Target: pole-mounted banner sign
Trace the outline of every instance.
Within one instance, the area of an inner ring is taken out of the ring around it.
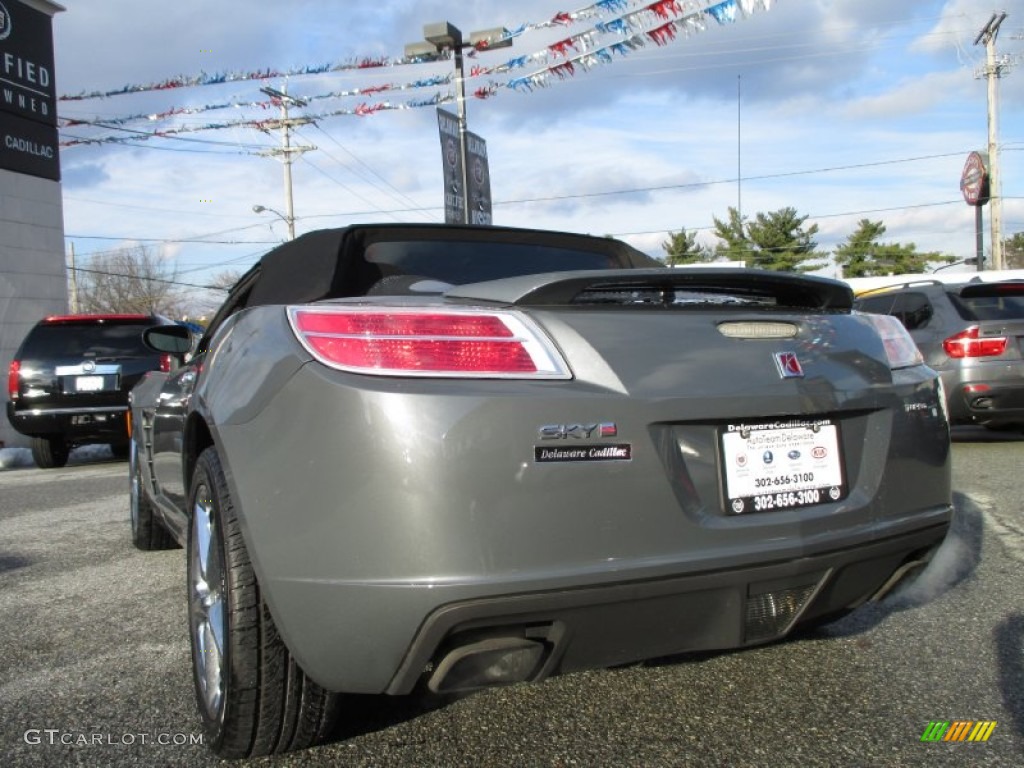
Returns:
[[[470,224],[479,225],[492,225],[492,211],[487,150],[485,141],[474,133],[467,131],[467,147],[468,181],[470,200]]]
[[[960,189],[967,204],[971,206],[984,206],[989,200],[989,189],[988,158],[987,153],[973,151],[968,156],[960,180]]]
[[[445,212],[445,223],[464,223],[464,208],[462,184],[462,166],[463,160],[460,147],[459,126],[458,117],[438,108],[437,113],[442,154]],[[486,142],[476,134],[466,131],[466,156],[469,203],[468,209],[469,225],[492,225],[492,210]]]
[[[437,113],[442,155],[444,193],[445,223],[463,223],[463,191],[461,187],[461,157],[459,141],[459,126],[457,117],[439,108]]]

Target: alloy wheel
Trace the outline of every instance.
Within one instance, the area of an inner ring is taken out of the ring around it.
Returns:
[[[227,634],[225,604],[223,551],[214,508],[207,486],[200,486],[195,494],[189,561],[190,621],[197,686],[207,717],[214,721],[221,720],[224,698],[224,681],[223,672]]]
[[[130,503],[130,515],[131,527],[133,538],[138,538],[139,526],[140,492],[141,494],[140,481],[137,469],[138,460],[135,441],[133,437],[130,442],[129,453]]]

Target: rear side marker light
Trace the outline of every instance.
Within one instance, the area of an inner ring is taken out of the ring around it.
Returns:
[[[898,319],[892,316],[868,313],[863,313],[862,317],[866,318],[874,327],[881,337],[889,364],[893,370],[923,364],[923,359],[915,343],[909,333]]]
[[[19,360],[12,360],[9,365],[8,388],[9,399],[13,401],[18,399],[20,386],[20,372],[21,364]]]
[[[160,365],[159,370],[162,372],[167,373],[171,372],[172,366],[172,356],[169,354],[162,354],[160,357]]]
[[[962,332],[943,340],[943,348],[948,356],[954,359],[984,357],[997,357],[1002,355],[1006,349],[1008,340],[1005,336],[980,338],[980,330],[978,326],[971,326]]]
[[[566,363],[549,338],[531,319],[517,311],[452,308],[402,308],[293,306],[288,308],[289,321],[298,340],[320,363],[342,370],[370,375],[475,378],[570,379],[571,374]]]

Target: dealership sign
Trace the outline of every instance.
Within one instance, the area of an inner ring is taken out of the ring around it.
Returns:
[[[984,206],[989,200],[989,175],[987,171],[988,159],[987,154],[976,151],[969,154],[963,170],[960,182],[960,189],[967,204],[973,206]]]
[[[17,0],[0,0],[0,168],[43,178],[60,180],[53,43],[51,17]]]

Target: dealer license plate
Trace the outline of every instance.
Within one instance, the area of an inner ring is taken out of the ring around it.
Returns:
[[[89,392],[102,391],[104,388],[104,376],[77,376],[75,382],[75,389],[79,392]]]
[[[724,467],[726,504],[729,511],[736,514],[806,507],[840,500],[848,494],[840,449],[839,426],[830,420],[801,421],[791,420],[782,422],[725,425],[721,433],[721,454]]]

